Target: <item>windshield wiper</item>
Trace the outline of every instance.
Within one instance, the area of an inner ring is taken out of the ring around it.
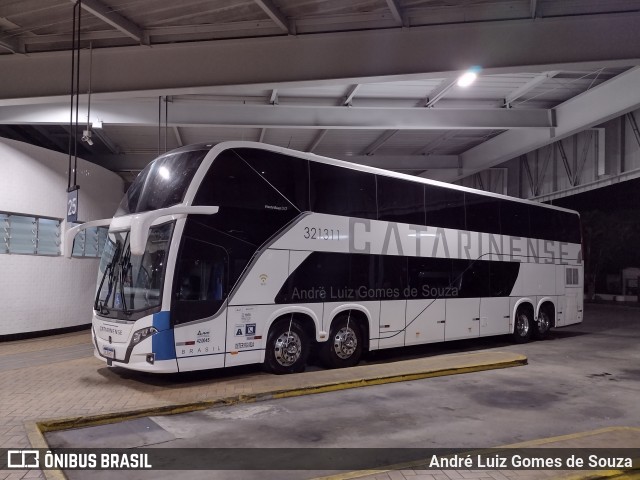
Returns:
[[[101,279],[100,285],[97,291],[94,304],[94,308],[100,312],[108,314],[110,312],[106,307],[107,304],[112,292],[113,283],[115,275],[115,269],[114,265],[119,259],[122,248],[120,243],[117,244],[112,260],[108,264]],[[108,273],[109,278],[107,294],[105,298],[101,303],[100,299],[100,295]]]
[[[120,275],[119,288],[121,297],[122,307],[122,312],[126,315],[130,315],[131,311],[127,307],[126,299],[124,289],[124,284],[126,280],[126,277],[131,266],[130,260],[131,256],[131,251],[129,246],[123,256],[119,263],[120,269]]]

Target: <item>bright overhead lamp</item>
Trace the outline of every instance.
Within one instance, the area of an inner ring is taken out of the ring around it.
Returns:
[[[477,67],[473,67],[468,70],[458,78],[457,83],[458,87],[467,87],[471,85],[476,79],[478,75],[480,69]]]

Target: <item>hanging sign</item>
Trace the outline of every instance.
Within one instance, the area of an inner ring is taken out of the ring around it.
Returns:
[[[68,223],[73,222],[77,222],[78,216],[78,194],[79,190],[77,188],[73,190],[68,192],[67,207],[67,214],[66,219]]]

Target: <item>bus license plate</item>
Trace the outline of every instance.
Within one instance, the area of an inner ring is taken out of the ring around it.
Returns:
[[[104,356],[108,358],[114,359],[115,357],[115,349],[110,347],[104,346],[103,349]]]

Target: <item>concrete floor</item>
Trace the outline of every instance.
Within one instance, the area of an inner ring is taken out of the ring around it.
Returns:
[[[483,448],[611,426],[640,426],[640,309],[604,306],[589,306],[583,324],[553,331],[548,340],[521,345],[511,345],[499,338],[460,342],[401,351],[380,352],[368,362],[396,360],[421,355],[483,349],[511,350],[529,356],[529,366],[384,385],[214,409],[174,416],[155,417],[112,425],[51,433],[47,437],[51,446],[122,447],[162,446],[169,447],[440,447]],[[108,478],[107,472],[69,472],[69,478]],[[249,472],[219,472],[217,478],[250,478]],[[213,473],[185,472],[180,478],[213,478]],[[310,478],[300,472],[281,472],[276,478]],[[149,478],[175,478],[175,473],[155,471]],[[148,478],[135,472],[130,478]]]

